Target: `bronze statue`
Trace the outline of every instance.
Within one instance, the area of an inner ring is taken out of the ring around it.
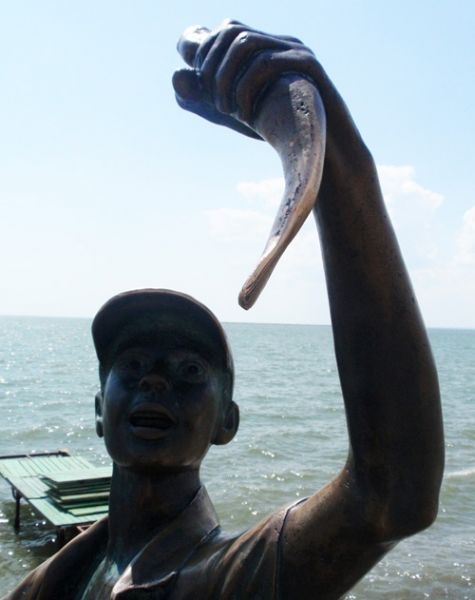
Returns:
[[[312,496],[276,512],[242,535],[227,537],[221,533],[213,507],[200,481],[199,466],[211,444],[225,444],[233,438],[239,423],[239,409],[232,399],[233,363],[224,332],[210,311],[192,298],[169,290],[136,290],[112,298],[94,318],[93,335],[99,362],[101,391],[96,398],[97,433],[103,437],[114,464],[109,514],[29,575],[8,598],[13,600],[170,598],[175,599],[328,599],[340,597],[400,540],[429,526],[436,517],[443,462],[443,436],[437,377],[426,333],[382,198],[374,162],[336,89],[310,50],[294,38],[267,35],[235,22],[226,22],[214,32],[201,29],[183,39],[178,47],[191,68],[175,73],[174,84],[179,104],[211,120],[256,138],[255,115],[282,76],[308,80],[319,91],[314,99],[319,126],[326,134],[321,179],[314,209],[321,240],[331,310],[336,354],[347,416],[350,444],[347,462],[333,480]]]

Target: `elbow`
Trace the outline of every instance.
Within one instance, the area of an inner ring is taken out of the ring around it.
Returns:
[[[407,537],[418,533],[430,527],[436,520],[438,512],[438,497],[437,497],[425,502],[424,504],[420,503],[413,507],[408,507],[405,512],[405,515],[401,517],[400,522],[396,531],[400,537]]]
[[[396,542],[407,537],[417,534],[431,526],[436,520],[438,512],[439,501],[437,493],[427,498],[412,501],[408,503],[405,501],[396,503],[396,505],[383,510],[376,522],[379,520],[379,527],[377,527],[377,537],[384,542]]]
[[[419,451],[411,465],[405,469],[400,470],[395,477],[386,479],[386,485],[377,489],[381,510],[380,515],[384,533],[387,539],[398,540],[416,534],[430,527],[436,520],[439,508],[439,499],[444,467],[444,458],[443,437],[441,434],[438,444],[434,444],[426,453]]]
[[[416,471],[418,475],[410,479],[404,485],[400,483],[401,492],[394,497],[395,501],[395,509],[403,536],[412,535],[424,530],[433,524],[437,517],[439,506],[439,498],[443,475],[444,463],[443,435],[441,432],[438,445],[433,447],[431,451],[432,461],[416,465]]]
[[[426,468],[426,477],[419,476],[411,478],[399,477],[383,482],[379,481],[379,485],[372,488],[370,493],[366,497],[366,518],[372,525],[373,532],[380,542],[395,542],[423,531],[432,525],[437,517],[439,505],[439,497],[442,475],[442,469],[430,470]]]

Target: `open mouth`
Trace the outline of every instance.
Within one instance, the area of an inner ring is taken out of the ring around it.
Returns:
[[[132,415],[130,419],[132,426],[137,427],[167,428],[172,426],[174,424],[173,421],[166,416],[162,415],[158,415],[150,413],[137,413],[139,414]]]
[[[137,407],[131,414],[129,418],[132,431],[136,436],[146,439],[157,439],[165,434],[177,424],[176,419],[166,408],[161,405],[152,405],[148,404]]]

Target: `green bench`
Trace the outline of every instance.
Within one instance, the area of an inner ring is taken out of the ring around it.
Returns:
[[[20,501],[23,497],[44,519],[57,529],[59,546],[63,545],[65,538],[65,530],[75,528],[79,531],[107,514],[112,467],[96,467],[84,458],[71,456],[64,449],[53,452],[0,456],[0,474],[11,486],[16,505],[14,528],[17,532],[20,527]]]

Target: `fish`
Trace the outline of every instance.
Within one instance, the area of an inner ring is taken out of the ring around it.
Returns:
[[[258,110],[253,122],[254,130],[275,149],[282,163],[285,185],[284,193],[262,254],[255,268],[242,287],[238,299],[240,306],[247,310],[252,307],[263,290],[279,260],[300,229],[315,205],[323,173],[326,139],[326,118],[322,100],[315,84],[303,77],[296,74],[285,74],[272,84],[258,105]]]
[[[274,222],[262,253],[254,269],[243,285],[238,297],[239,305],[246,310],[254,305],[267,283],[278,262],[312,211],[318,195],[323,172],[326,142],[326,119],[324,105],[316,85],[304,76],[297,73],[285,73],[270,85],[259,100],[252,123],[242,124],[242,132],[253,137],[264,139],[274,148],[280,158],[284,174],[285,188]],[[193,65],[194,55],[199,44],[211,33],[207,28],[193,26],[184,31],[178,43],[178,51],[189,65]],[[198,110],[179,100],[181,106],[199,113],[205,118],[239,130],[240,125],[230,116],[209,114],[206,107],[200,106]]]

